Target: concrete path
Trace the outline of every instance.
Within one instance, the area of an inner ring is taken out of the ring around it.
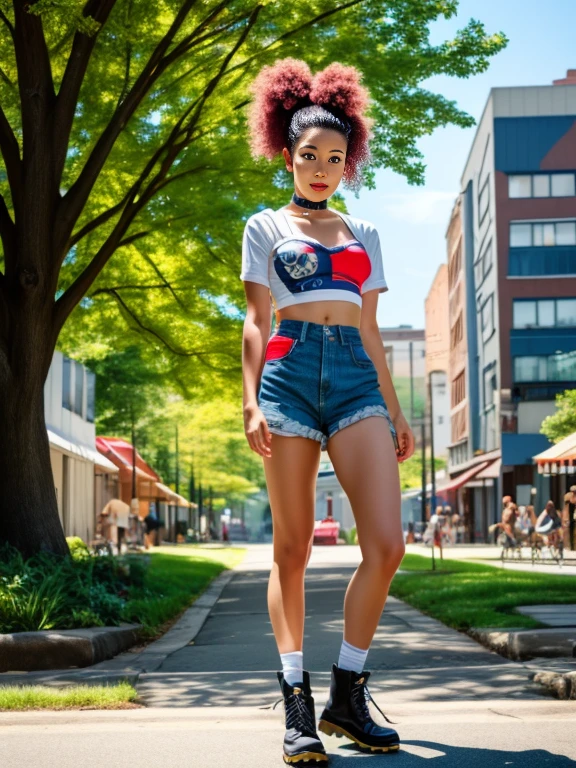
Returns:
[[[501,548],[495,545],[477,544],[478,545],[463,544],[461,545],[451,545],[443,547],[443,555],[445,559],[464,560],[473,560],[480,563],[507,570],[514,570],[555,575],[576,576],[576,565],[572,564],[559,565],[549,560],[543,563],[532,564],[529,549],[523,549],[523,561],[507,562],[502,562],[500,558],[501,554]],[[431,548],[420,543],[407,545],[406,551],[411,554],[416,554],[431,558],[433,553]],[[565,556],[572,559],[576,559],[576,553],[565,549]],[[438,548],[435,548],[435,555],[437,563],[441,562]]]
[[[243,706],[271,704],[280,694],[276,676],[279,660],[267,609],[266,594],[271,555],[270,546],[250,546],[247,557],[223,592],[193,643],[171,653],[154,673],[140,675],[139,690],[149,705],[178,707],[235,704]],[[371,689],[378,694],[379,705],[389,707],[399,702],[467,700],[504,697],[540,699],[544,694],[542,688],[530,682],[530,668],[511,662],[488,650],[464,634],[448,628],[396,599],[389,597],[368,657],[367,668],[372,669]],[[355,547],[315,548],[306,576],[306,618],[304,648],[305,667],[310,670],[315,688],[328,691],[331,663],[337,661],[343,630],[342,604],[346,587],[359,560],[359,550]]]
[[[576,627],[576,604],[553,604],[549,605],[535,605],[518,607],[517,611],[525,615],[530,616],[536,620],[550,627]]]
[[[180,636],[154,672],[140,673],[138,687],[149,708],[118,712],[0,713],[0,764],[4,768],[39,765],[43,768],[77,768],[80,754],[83,768],[124,768],[128,765],[138,768],[242,768],[282,766],[283,715],[281,706],[270,708],[280,695],[276,675],[278,657],[266,609],[266,586],[271,558],[270,545],[250,545],[247,558],[227,584],[190,646],[180,625]],[[396,768],[416,768],[425,760],[440,758],[442,768],[480,768],[516,765],[526,768],[576,766],[576,701],[558,701],[530,680],[531,666],[508,661],[396,600],[389,599],[366,664],[374,672],[369,684],[373,695],[396,726],[402,738],[402,750],[394,756],[363,756],[342,740],[323,736],[332,768],[351,768],[352,761],[369,759],[374,767],[393,760]],[[330,666],[337,656],[342,634],[342,602],[346,585],[360,557],[357,547],[315,548],[307,575],[305,665],[311,672],[317,710],[322,708],[328,692]],[[166,648],[173,642],[167,633]]]

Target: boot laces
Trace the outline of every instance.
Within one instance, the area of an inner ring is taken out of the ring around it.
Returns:
[[[302,733],[308,733],[312,735],[316,735],[316,726],[306,701],[304,692],[300,688],[295,688],[293,693],[289,694],[286,698],[282,697],[277,700],[272,707],[273,710],[280,702],[285,701],[286,723],[286,728],[294,728]]]
[[[372,717],[369,710],[369,702],[371,701],[380,713],[389,724],[394,724],[380,708],[372,696],[367,685],[364,681],[364,677],[360,677],[356,684],[352,686],[352,696],[355,703],[361,716],[365,721],[372,720]]]

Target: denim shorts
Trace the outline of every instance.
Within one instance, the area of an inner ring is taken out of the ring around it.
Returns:
[[[345,427],[367,417],[377,415],[387,419],[396,448],[396,433],[380,389],[376,367],[364,348],[359,329],[348,325],[325,325],[303,320],[282,319],[269,339],[266,348],[265,359],[258,394],[258,404],[266,419],[270,432],[281,435],[306,437],[321,442],[321,450],[325,450],[329,438]]]

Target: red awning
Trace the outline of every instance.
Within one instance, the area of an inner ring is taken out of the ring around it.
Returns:
[[[448,483],[443,486],[436,489],[437,493],[445,492],[455,490],[463,486],[467,482],[473,478],[492,463],[491,461],[484,461],[465,471],[456,477],[451,479]]]

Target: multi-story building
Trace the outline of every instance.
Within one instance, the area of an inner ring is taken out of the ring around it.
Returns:
[[[554,395],[576,385],[576,70],[571,70],[566,78],[548,86],[497,88],[491,90],[462,175],[460,194],[454,208],[447,234],[449,286],[450,346],[450,375],[452,388],[451,437],[449,468],[452,483],[468,495],[459,497],[470,522],[470,540],[485,538],[488,526],[499,512],[498,497],[508,493],[520,504],[545,505],[549,492],[548,480],[535,472],[532,457],[550,444],[540,430],[543,417],[555,411]]]
[[[95,375],[84,366],[55,351],[44,387],[44,409],[50,448],[50,456],[60,519],[66,536],[79,536],[88,542],[94,538],[97,515],[107,501],[118,493],[118,471],[115,465],[97,451],[94,420],[95,412]]]
[[[424,330],[402,325],[394,328],[380,328],[380,335],[385,348],[387,362],[402,411],[410,423],[415,425],[419,423],[423,416],[425,403],[425,335]],[[414,435],[418,437],[416,430]]]
[[[446,456],[451,439],[450,408],[450,388],[448,380],[449,364],[449,344],[450,334],[448,304],[448,269],[446,264],[441,264],[437,272],[425,302],[425,365],[426,377],[431,395],[434,449],[435,456]]]

